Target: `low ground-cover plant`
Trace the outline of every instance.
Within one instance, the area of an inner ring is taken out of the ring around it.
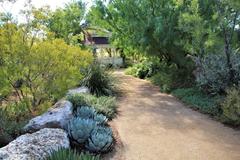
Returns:
[[[45,160],[100,160],[99,156],[95,156],[85,153],[80,153],[80,154],[73,150],[67,149],[63,149],[59,150],[55,152],[51,153],[51,155]]]
[[[107,97],[105,96],[99,97],[89,94],[73,94],[73,95],[66,96],[68,100],[73,103],[74,109],[76,109],[82,106],[89,106],[93,107],[96,111],[97,113],[105,115],[108,119],[113,119],[116,114],[117,111],[116,106],[116,101],[115,97]]]
[[[223,104],[222,105],[223,114],[223,118],[226,123],[229,123],[235,125],[240,125],[240,93],[239,89],[234,88],[227,90],[227,95]]]
[[[111,147],[113,143],[113,134],[111,128],[108,127],[106,123],[107,122],[107,118],[106,117],[102,115],[101,116],[92,108],[88,107],[84,106],[86,107],[82,107],[76,111],[75,118],[71,119],[68,125],[68,133],[70,138],[75,142],[80,145],[85,146],[85,147],[88,151],[96,153],[100,153],[108,151]]]
[[[106,96],[113,95],[115,89],[114,86],[114,79],[110,73],[103,67],[98,63],[96,62],[94,62],[87,70],[85,75],[83,79],[80,83],[81,86],[85,86],[88,87],[91,93],[97,96]]]
[[[210,96],[204,93],[198,89],[196,88],[184,88],[180,89],[177,89],[172,92],[172,94],[180,99],[184,102],[188,104],[193,108],[205,113],[209,114],[213,116],[217,116],[221,114],[221,110],[219,106],[220,97],[216,96],[217,97]]]

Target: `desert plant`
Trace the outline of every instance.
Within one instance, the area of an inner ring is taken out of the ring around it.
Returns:
[[[234,53],[232,57],[231,56],[232,67],[234,75],[233,79],[230,79],[229,71],[227,62],[226,57],[226,56],[222,54],[214,55],[210,54],[201,59],[201,63],[199,68],[199,72],[197,73],[196,80],[198,85],[203,89],[208,92],[212,94],[222,93],[225,92],[228,87],[230,87],[235,84],[238,84],[240,80],[240,63],[239,65],[240,59],[240,55]]]
[[[96,117],[96,113],[95,109],[87,106],[85,106],[77,108],[76,115],[78,117],[84,119],[94,119],[95,115]]]
[[[89,67],[83,79],[80,84],[80,85],[88,87],[91,93],[97,96],[101,96],[103,95],[108,96],[113,94],[114,88],[114,80],[113,78],[107,70],[102,67],[96,62]]]
[[[98,114],[95,109],[91,107],[84,106],[82,107],[77,108],[77,110],[75,116],[80,118],[83,119],[93,119],[96,123],[100,125],[104,124],[108,121],[107,117],[102,114]]]
[[[48,160],[100,160],[99,156],[93,156],[89,154],[85,153],[78,154],[76,151],[68,149],[61,149],[55,152],[52,152],[48,158],[45,159]]]
[[[96,126],[96,122],[94,120],[90,119],[82,119],[78,117],[74,117],[76,118],[71,119],[68,125],[68,133],[71,139],[72,139],[76,142],[80,144],[85,142],[90,136],[91,133]]]
[[[71,95],[67,96],[67,100],[68,100],[73,103],[74,108],[76,111],[78,107],[85,106],[89,106],[93,107],[96,111],[98,113],[105,115],[108,119],[112,119],[116,114],[116,109],[117,111],[116,104],[116,99],[113,97],[107,97],[105,96],[97,97],[93,95],[89,94],[73,94],[75,95]]]
[[[106,124],[108,120],[107,117],[102,114],[95,114],[94,119],[94,120],[98,125],[102,125]]]
[[[92,131],[91,135],[88,140],[88,141],[85,146],[89,151],[97,153],[104,152],[108,151],[111,147],[113,142],[113,137],[112,139],[113,134],[111,129],[107,127],[103,127],[99,126]]]
[[[225,121],[234,125],[240,125],[240,93],[239,89],[234,88],[227,90],[227,97],[225,99],[224,103],[222,105],[223,115],[225,119]]]

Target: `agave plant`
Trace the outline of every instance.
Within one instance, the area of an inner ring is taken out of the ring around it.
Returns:
[[[102,114],[96,114],[94,117],[94,119],[98,125],[102,125],[106,124],[108,120],[107,117]]]
[[[107,127],[98,126],[92,131],[91,135],[88,140],[88,143],[85,144],[85,146],[89,151],[97,153],[104,152],[108,151],[111,147],[113,142],[112,134],[112,130],[111,129]]]
[[[79,154],[75,151],[67,149],[60,149],[59,151],[51,153],[49,157],[45,160],[100,160],[99,157],[100,156],[93,156],[89,154],[85,154],[83,153]]]
[[[89,138],[91,133],[96,126],[96,122],[94,120],[90,119],[82,119],[78,117],[71,119],[68,125],[68,133],[70,137],[71,138],[75,141],[81,144],[82,143],[83,143]]]
[[[83,107],[79,108],[78,107],[76,114],[77,117],[84,119],[94,119],[95,115],[96,117],[96,112],[94,108],[86,106]]]

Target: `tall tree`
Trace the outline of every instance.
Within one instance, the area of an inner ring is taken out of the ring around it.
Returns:
[[[68,4],[62,9],[58,9],[54,12],[51,15],[49,19],[48,26],[51,32],[55,33],[55,37],[58,38],[63,38],[67,43],[71,43],[71,41],[75,38],[79,39],[75,36],[79,36],[82,32],[81,23],[83,21],[86,10],[86,7],[84,3],[80,0],[77,1],[74,1]]]
[[[113,36],[112,39],[114,44],[122,48],[130,48],[137,51],[139,53],[143,53],[151,55],[156,55],[162,59],[170,63],[175,63],[177,66],[182,68],[185,67],[188,62],[186,56],[188,54],[181,46],[179,42],[181,38],[182,34],[178,27],[178,20],[180,13],[180,8],[177,4],[175,0],[146,0],[138,1],[126,0],[124,1],[120,0],[112,1],[107,5],[100,1],[96,1],[96,5],[92,7],[88,17],[90,22],[99,24],[113,32]]]

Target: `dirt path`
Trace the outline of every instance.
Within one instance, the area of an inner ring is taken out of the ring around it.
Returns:
[[[119,108],[119,116],[113,122],[113,124],[117,129],[122,142],[122,147],[117,149],[118,151],[108,159],[116,160],[120,159],[127,160],[240,160],[240,132],[227,127],[220,123],[213,120],[207,116],[199,113],[188,108],[172,96],[160,93],[158,88],[153,86],[148,82],[124,75],[122,71],[116,73],[120,81],[120,88],[123,93],[118,102]]]

